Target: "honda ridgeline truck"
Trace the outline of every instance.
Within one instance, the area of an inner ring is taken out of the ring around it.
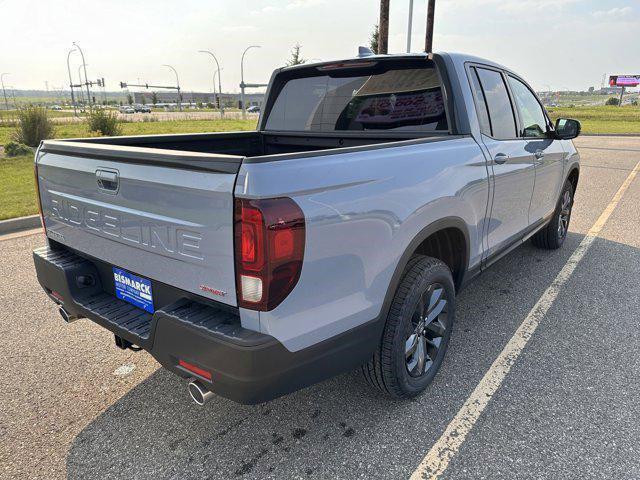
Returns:
[[[67,322],[85,317],[113,332],[119,348],[145,349],[166,368],[187,380],[192,398],[202,405],[216,393],[247,405],[266,401],[359,366],[372,386],[395,398],[412,397],[425,389],[441,365],[454,326],[456,293],[470,280],[529,237],[539,248],[558,249],[566,238],[579,172],[579,156],[571,140],[581,132],[578,121],[563,118],[553,123],[529,85],[513,71],[484,59],[445,53],[374,56],[364,52],[358,58],[282,68],[273,73],[256,132],[140,136],[43,141],[35,161],[40,206],[47,244],[33,253],[38,280]]]

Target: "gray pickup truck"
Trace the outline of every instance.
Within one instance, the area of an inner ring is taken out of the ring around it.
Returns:
[[[217,394],[248,405],[266,401],[358,366],[371,384],[394,398],[413,397],[425,389],[441,366],[454,324],[456,292],[495,261],[530,238],[539,248],[558,249],[566,238],[579,172],[579,156],[571,140],[581,132],[578,121],[563,118],[553,124],[533,91],[519,75],[493,62],[458,54],[436,53],[361,57],[278,69],[272,76],[256,132],[94,138],[43,142],[36,155],[36,176],[47,245],[33,252],[38,279],[66,322],[85,317],[113,332],[119,348],[145,349],[166,368],[187,380],[192,398],[201,405]]]

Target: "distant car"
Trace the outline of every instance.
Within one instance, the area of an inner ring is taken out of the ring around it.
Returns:
[[[49,108],[52,110],[58,110],[56,111],[62,110],[62,107],[58,105],[53,105]]]
[[[250,113],[259,113],[260,111],[260,107],[258,106],[251,106],[247,108],[247,112]]]
[[[151,108],[145,105],[134,105],[134,111],[137,113],[151,113]]]
[[[132,114],[136,112],[135,111],[134,107],[130,106],[121,106],[119,109],[120,113],[128,114]]]

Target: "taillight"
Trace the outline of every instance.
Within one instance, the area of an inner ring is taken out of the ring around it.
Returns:
[[[299,278],[303,261],[305,238],[305,219],[300,207],[290,198],[259,199],[235,199],[235,255],[237,294],[239,306],[250,309],[265,311],[272,310],[285,299],[295,286]]]
[[[34,167],[35,187],[36,197],[41,223],[43,230],[46,234],[46,229],[43,214],[42,205],[39,187],[38,174],[37,157],[35,162],[34,160]]]

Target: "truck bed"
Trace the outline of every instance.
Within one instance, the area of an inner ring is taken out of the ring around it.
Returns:
[[[452,136],[440,133],[421,134],[401,132],[381,132],[371,133],[351,132],[312,134],[308,133],[249,131],[239,132],[180,134],[84,138],[45,141],[40,151],[78,157],[97,158],[126,162],[227,173],[237,173],[243,159],[250,159],[258,157],[270,157],[264,160],[275,160],[275,156],[357,147],[364,147],[399,141],[418,141],[441,140]]]

